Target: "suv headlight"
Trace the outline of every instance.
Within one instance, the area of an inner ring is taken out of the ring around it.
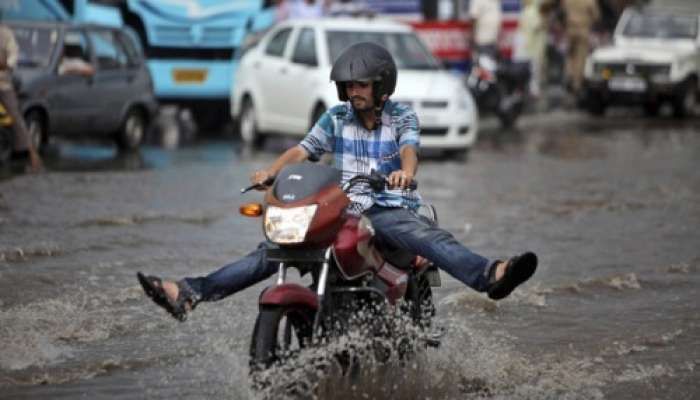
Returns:
[[[318,205],[311,205],[309,206],[290,208],[284,208],[269,206],[266,211],[264,221],[264,228],[266,236],[271,242],[281,244],[293,244],[303,242],[309,227],[317,209]]]
[[[613,74],[612,66],[606,63],[596,62],[593,63],[592,74],[594,79],[601,79],[601,78],[606,80],[611,78]]]

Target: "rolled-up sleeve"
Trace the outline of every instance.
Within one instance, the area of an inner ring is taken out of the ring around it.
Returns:
[[[395,120],[398,139],[399,147],[406,145],[414,145],[418,150],[420,143],[419,130],[420,132],[418,117],[414,111],[410,110],[401,115]]]
[[[300,144],[312,157],[319,158],[325,153],[332,152],[334,141],[334,122],[329,112],[325,112],[319,119],[306,136],[300,143]]]

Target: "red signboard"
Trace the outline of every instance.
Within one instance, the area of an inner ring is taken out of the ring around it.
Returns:
[[[472,31],[471,23],[466,21],[413,21],[409,23],[416,31],[436,57],[445,61],[458,62],[469,60],[471,56],[471,50],[469,44]],[[503,20],[502,29],[499,38],[499,47],[501,54],[509,58],[512,53],[512,48],[518,23],[517,19],[517,15],[505,15]]]

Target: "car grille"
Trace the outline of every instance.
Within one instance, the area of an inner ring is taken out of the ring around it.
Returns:
[[[210,45],[219,45],[223,46],[228,45],[231,43],[233,33],[233,29],[229,27],[208,27],[204,28],[202,37],[201,42]]]
[[[157,25],[155,28],[156,41],[160,42],[184,44],[200,44],[208,47],[227,46],[231,46],[234,30],[230,27],[205,27],[201,30],[196,27],[169,25]]]
[[[444,127],[435,127],[431,128],[421,128],[420,135],[423,136],[444,136],[448,133],[448,128]]]
[[[193,39],[189,27],[185,26],[171,26],[159,25],[155,27],[156,42],[175,42],[185,44],[189,44],[193,43]]]
[[[666,64],[646,64],[634,63],[597,63],[595,66],[595,70],[596,74],[601,74],[607,69],[611,75],[628,75],[641,76],[666,75],[670,75],[670,65]]]
[[[423,101],[420,103],[422,108],[439,109],[444,109],[448,107],[448,102],[446,101]]]

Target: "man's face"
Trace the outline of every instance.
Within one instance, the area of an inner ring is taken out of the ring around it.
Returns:
[[[374,105],[372,93],[372,85],[370,81],[351,81],[345,83],[345,87],[346,93],[354,109],[358,111],[368,111],[373,109]]]

